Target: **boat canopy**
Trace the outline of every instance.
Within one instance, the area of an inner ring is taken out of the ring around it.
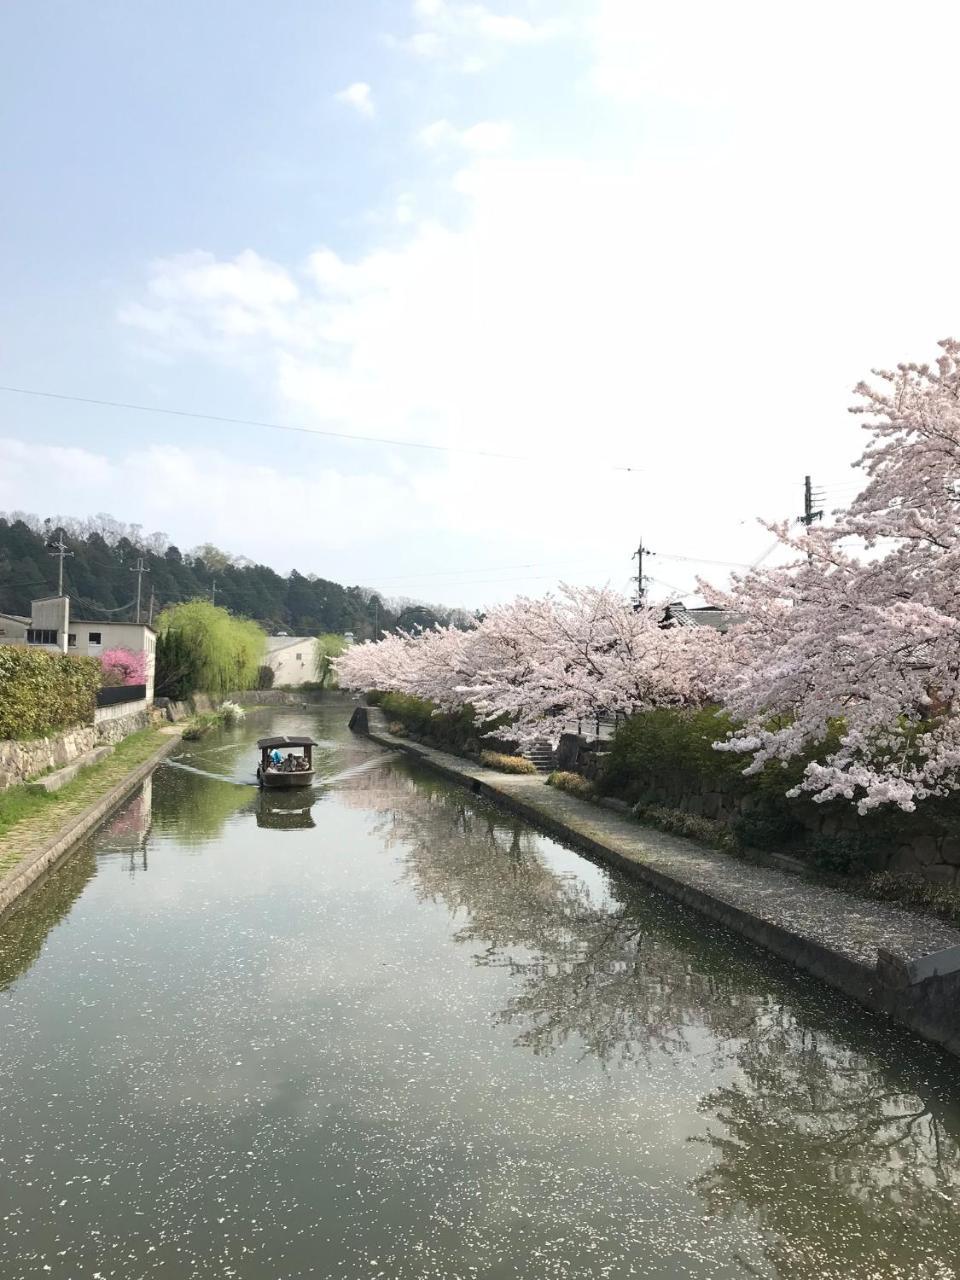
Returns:
[[[310,737],[290,736],[279,736],[258,740],[257,747],[261,750],[285,747],[313,747],[319,744]]]

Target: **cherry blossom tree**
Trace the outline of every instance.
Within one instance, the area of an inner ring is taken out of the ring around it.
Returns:
[[[812,751],[817,756],[793,794],[808,790],[820,801],[841,797],[855,802],[861,814],[889,803],[911,812],[919,800],[956,789],[960,782],[960,720],[956,714],[960,665],[960,343],[945,339],[937,365],[900,364],[895,371],[875,371],[877,385],[859,384],[856,413],[864,415],[869,441],[858,463],[868,477],[864,489],[832,527],[798,536],[785,526],[770,526],[795,557],[786,567],[753,572],[737,579],[727,594],[703,588],[712,602],[734,608],[745,617],[726,653],[719,681],[727,710],[743,724],[724,747],[753,755],[747,773]]]
[[[652,706],[697,704],[705,699],[718,667],[722,638],[714,629],[662,625],[662,609],[637,609],[610,588],[562,588],[559,594],[538,599],[520,598],[492,609],[475,629],[436,628],[413,634],[404,633],[352,648],[337,662],[338,680],[346,687],[394,690],[426,698],[443,710],[470,703],[484,724],[507,716],[502,733],[514,739],[550,738],[554,740],[572,720],[591,717],[600,712],[628,712]]]

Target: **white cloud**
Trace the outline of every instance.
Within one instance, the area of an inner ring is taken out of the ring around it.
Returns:
[[[540,19],[516,13],[497,12],[485,4],[452,0],[414,0],[411,11],[413,21],[419,29],[409,36],[394,42],[414,55],[430,59],[444,58],[459,62],[462,71],[473,72],[482,70],[498,50],[546,43],[570,31],[572,24],[561,18]]]
[[[299,264],[275,264],[251,252],[228,261],[197,253],[155,264],[145,295],[123,317],[162,350],[186,342],[228,361],[255,347],[283,413],[301,421],[334,420],[342,430],[536,457],[536,465],[390,452],[377,462],[437,536],[509,537],[526,550],[540,539],[586,555],[627,554],[641,532],[658,549],[744,561],[767,549],[752,517],[797,515],[803,474],[839,480],[862,446],[858,425],[845,413],[850,386],[873,365],[931,357],[935,339],[955,330],[960,267],[945,247],[953,243],[956,180],[943,164],[943,138],[929,122],[952,118],[949,64],[958,18],[936,43],[909,24],[878,21],[866,32],[833,9],[828,41],[823,7],[802,31],[776,7],[689,5],[674,13],[622,0],[600,0],[587,49],[611,133],[601,149],[590,134],[528,162],[493,149],[508,140],[507,126],[489,120],[463,130],[440,118],[418,135],[423,147],[450,150],[463,165],[442,192],[442,209],[458,196],[457,216],[430,217],[425,189],[391,195],[391,224],[380,240],[352,256],[321,246]],[[451,51],[491,47],[485,7],[421,0],[416,21]],[[653,572],[688,589],[695,570],[663,557]],[[607,462],[644,467],[639,477],[595,469]],[[935,249],[933,266],[917,265],[924,245]],[[923,72],[897,79],[897,69],[922,65]],[[867,76],[883,79],[883,93],[871,93]]]
[[[417,140],[421,146],[431,150],[458,148],[477,154],[490,154],[507,149],[513,140],[513,126],[507,121],[483,121],[464,129],[458,129],[446,119],[440,119],[418,131]]]
[[[120,308],[119,321],[179,349],[229,353],[238,342],[268,339],[296,342],[300,331],[294,321],[300,292],[289,271],[248,249],[230,261],[223,261],[204,251],[181,254],[150,263],[145,300]]]
[[[401,527],[409,537],[431,521],[416,485],[402,474],[352,473],[321,464],[323,443],[290,436],[276,456],[295,465],[288,471],[213,448],[190,448],[159,444],[136,447],[109,458],[92,450],[46,446],[0,437],[0,510],[19,509],[82,515],[102,510],[150,529],[164,529],[183,547],[209,540],[281,568],[318,569],[355,548],[377,544]],[[270,433],[271,442],[285,439]]]
[[[339,92],[335,96],[337,100],[351,107],[364,117],[371,118],[375,113],[375,107],[372,94],[371,86],[364,82],[355,82]]]

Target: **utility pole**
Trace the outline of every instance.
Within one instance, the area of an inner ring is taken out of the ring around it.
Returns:
[[[216,580],[214,579],[212,583],[212,603],[215,607],[216,599]]]
[[[812,490],[811,475],[806,475],[804,483],[804,514],[798,517],[799,522],[805,524],[808,531],[815,520],[822,520],[824,513],[822,509],[814,509],[814,501],[821,499],[821,492]]]
[[[798,517],[798,521],[806,526],[808,535],[815,520],[823,520],[823,508],[814,509],[814,500],[820,501],[821,492],[813,490],[810,474],[806,475],[804,482],[804,513]],[[807,554],[808,562],[811,566],[813,562],[813,554],[811,549]]]
[[[379,597],[375,597],[375,615],[373,639],[376,641],[378,637],[379,629]]]
[[[149,567],[145,565],[144,561],[142,556],[138,556],[137,561],[135,566],[131,567],[130,572],[136,573],[138,577],[137,588],[136,611],[136,621],[139,625],[141,621],[141,609],[142,577],[144,573],[149,573]]]
[[[153,617],[155,602],[155,594],[153,589],[151,588],[148,618],[148,625],[152,626]]]
[[[652,555],[657,554],[644,546],[641,539],[638,548],[633,554],[632,558],[638,558],[637,583],[637,608],[643,607],[645,598],[645,593],[643,567],[643,561],[644,555]]]
[[[59,557],[58,588],[58,596],[63,596],[63,583],[64,561],[64,557],[71,557],[75,554],[68,549],[61,532],[56,541],[52,541],[47,544],[48,552],[51,556]]]

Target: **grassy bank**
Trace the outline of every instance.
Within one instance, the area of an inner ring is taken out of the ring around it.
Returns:
[[[21,786],[0,792],[0,878],[13,868],[28,850],[27,844],[52,835],[108,792],[129,773],[155,753],[170,736],[157,729],[151,728],[132,735],[122,741],[107,759],[80,772],[77,777],[58,792],[50,793]]]

